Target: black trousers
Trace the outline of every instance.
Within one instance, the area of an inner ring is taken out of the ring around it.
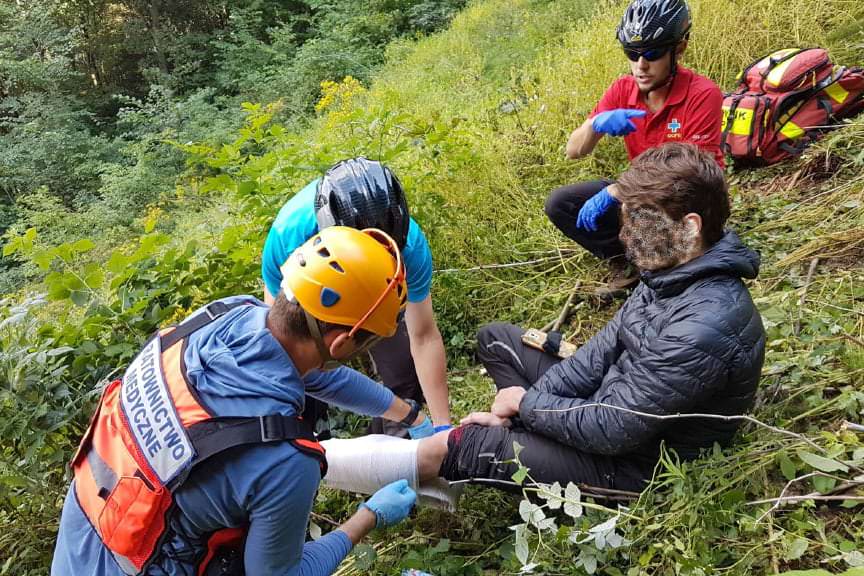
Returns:
[[[515,464],[503,463],[514,458],[514,441],[524,447],[519,456],[520,462],[529,468],[529,475],[536,481],[546,483],[558,482],[565,486],[567,482],[582,483],[594,486],[639,491],[643,489],[653,470],[653,460],[593,454],[525,429],[516,418],[511,428],[472,425],[456,428],[448,437],[448,453],[440,469],[440,474],[449,480],[482,479],[509,481],[518,468]],[[498,323],[484,326],[478,333],[477,355],[499,389],[512,386],[530,387],[548,368],[561,360],[520,342],[524,330],[511,324]]]
[[[546,202],[545,211],[549,219],[559,230],[597,257],[603,259],[609,259],[624,256],[625,250],[619,239],[620,227],[619,210],[610,210],[598,219],[598,229],[595,233],[576,227],[578,214],[586,201],[602,189],[614,182],[607,180],[596,180],[563,186],[552,191]]]
[[[410,340],[404,320],[398,324],[396,333],[391,337],[380,341],[369,352],[379,379],[397,396],[404,399],[413,399],[421,404],[425,402],[410,349]],[[316,429],[320,431],[330,429],[326,422],[328,404],[307,396],[305,402],[304,419],[318,423]],[[397,423],[380,418],[373,418],[368,433],[387,434],[395,436],[407,437],[407,431]]]

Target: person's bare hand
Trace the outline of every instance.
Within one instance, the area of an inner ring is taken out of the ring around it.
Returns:
[[[473,412],[460,421],[460,425],[465,425],[472,424],[491,427],[494,426],[509,427],[511,423],[509,419],[500,417],[488,412]]]
[[[521,401],[526,392],[524,388],[517,386],[512,386],[499,390],[492,405],[491,410],[492,414],[502,418],[507,418],[518,415]]]

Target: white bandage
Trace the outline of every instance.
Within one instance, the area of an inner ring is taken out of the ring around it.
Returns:
[[[394,481],[405,479],[418,494],[420,503],[454,511],[460,491],[441,478],[419,483],[417,464],[417,452],[420,440],[403,439],[385,435],[368,435],[352,439],[332,439],[321,442],[325,449],[328,465],[328,472],[323,481],[323,485],[334,489],[369,494]]]

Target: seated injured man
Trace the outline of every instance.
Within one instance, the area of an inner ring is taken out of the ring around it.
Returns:
[[[522,344],[520,327],[495,323],[479,330],[478,356],[499,389],[489,412],[473,412],[456,428],[416,441],[373,436],[328,442],[329,475],[325,482],[337,488],[368,492],[404,476],[416,485],[441,477],[451,481],[471,479],[509,480],[518,467],[505,461],[514,460],[514,441],[525,447],[519,457],[537,483],[571,482],[640,492],[652,476],[663,444],[683,459],[693,459],[716,442],[723,446],[730,444],[740,422],[695,417],[662,419],[655,416],[694,413],[742,415],[752,407],[764,357],[765,334],[760,317],[743,280],[757,277],[760,257],[724,226],[730,212],[727,184],[713,156],[689,144],[673,143],[643,152],[620,178],[622,228],[620,236],[629,257],[641,269],[641,282],[608,324],[573,355],[563,360]]]

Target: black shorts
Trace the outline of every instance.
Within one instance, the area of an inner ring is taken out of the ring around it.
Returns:
[[[558,481],[562,486],[570,482],[600,487],[636,491],[644,489],[653,472],[653,461],[629,460],[625,457],[613,457],[587,453],[524,429],[471,425],[455,428],[448,437],[448,452],[438,473],[449,480],[482,479],[512,481],[512,476],[518,469],[517,464],[505,462],[515,458],[514,441],[523,446],[518,460],[529,469],[529,474],[533,481],[550,484]]]

